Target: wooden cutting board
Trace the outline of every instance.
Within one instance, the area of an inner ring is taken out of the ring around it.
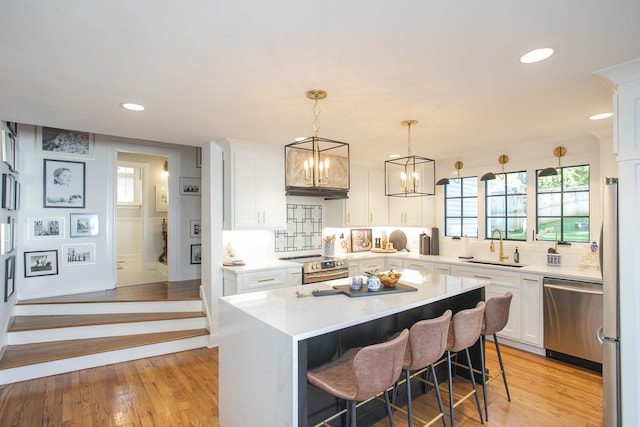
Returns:
[[[394,230],[389,237],[389,242],[393,244],[393,248],[399,251],[404,249],[409,250],[406,248],[407,242],[407,238],[404,232],[400,230]]]

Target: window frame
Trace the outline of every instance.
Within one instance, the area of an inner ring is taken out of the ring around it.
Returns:
[[[143,201],[142,197],[143,189],[143,185],[144,165],[139,163],[131,162],[119,161],[116,168],[116,205],[124,207],[141,207]],[[119,197],[119,193],[121,174],[119,170],[121,167],[128,168],[133,168],[134,171],[133,176],[134,185],[133,189],[134,195],[134,200],[131,202],[122,202]]]
[[[502,234],[503,240],[507,240],[519,242],[526,242],[528,232],[524,230],[522,238],[510,238],[507,226],[509,219],[513,219],[520,218],[527,222],[528,213],[526,207],[523,211],[521,215],[509,215],[509,197],[514,196],[524,196],[526,203],[528,203],[528,174],[526,170],[520,170],[522,171],[504,172],[496,175],[496,179],[501,179],[498,177],[503,176],[505,190],[503,194],[491,195],[488,192],[490,181],[484,181],[484,200],[485,204],[484,209],[485,235],[485,240],[491,239],[492,229],[489,224],[489,219],[504,219],[505,229],[499,229]],[[524,187],[526,192],[522,193],[510,193],[508,189],[509,175],[519,175],[524,174],[525,178]],[[503,198],[505,207],[505,214],[500,216],[496,215],[489,216],[488,212],[489,200]]]
[[[478,238],[478,194],[479,188],[477,176],[469,176],[452,179],[450,181],[460,181],[460,196],[448,197],[447,194],[449,190],[449,184],[445,186],[444,201],[444,236],[449,237],[461,237],[464,235],[474,238]],[[460,216],[453,217],[448,215],[447,200],[460,199]],[[452,235],[448,234],[448,224],[449,218],[460,218],[460,235]],[[464,216],[465,208],[464,200],[473,199],[471,198],[476,198],[476,209],[475,216]],[[464,196],[464,182],[468,180],[475,180],[476,184],[476,190],[474,196]],[[464,234],[464,229],[465,219],[475,219],[475,235]]]

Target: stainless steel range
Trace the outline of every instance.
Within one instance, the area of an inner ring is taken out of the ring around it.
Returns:
[[[348,260],[339,258],[323,256],[319,255],[311,255],[281,258],[279,259],[290,261],[302,263],[303,274],[302,279],[302,284],[308,284],[330,280],[349,277],[349,265]]]

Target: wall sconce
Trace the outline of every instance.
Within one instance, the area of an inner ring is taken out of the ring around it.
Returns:
[[[558,158],[558,169],[562,168],[561,167],[561,157],[566,156],[566,148],[561,146],[557,146],[553,151],[554,156]],[[549,167],[544,169],[539,172],[538,176],[541,177],[553,176],[558,174],[558,170],[553,167]]]
[[[504,175],[504,164],[508,163],[509,159],[509,157],[508,156],[503,154],[499,156],[498,161],[502,168],[502,175]],[[491,172],[484,174],[480,179],[481,181],[485,181],[492,180],[496,179],[496,175],[492,172]]]
[[[462,169],[463,165],[464,164],[460,161],[456,161],[454,164],[454,168],[456,169],[457,173],[457,179],[460,179],[460,169]],[[450,182],[449,178],[442,178],[436,182],[436,185],[448,185]]]
[[[408,142],[407,146],[408,156],[385,161],[385,195],[395,197],[406,197],[427,196],[435,194],[434,184],[435,176],[435,161],[421,156],[412,155],[411,148],[411,126],[419,123],[415,120],[406,120],[401,122],[401,125],[408,127]]]
[[[163,165],[163,170],[162,175],[165,179],[166,178],[169,176],[169,168],[168,161],[165,161]]]

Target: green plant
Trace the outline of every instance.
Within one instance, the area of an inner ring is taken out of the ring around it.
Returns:
[[[370,278],[378,277],[377,276],[377,270],[373,270],[375,271],[365,272],[364,271],[364,275]]]

